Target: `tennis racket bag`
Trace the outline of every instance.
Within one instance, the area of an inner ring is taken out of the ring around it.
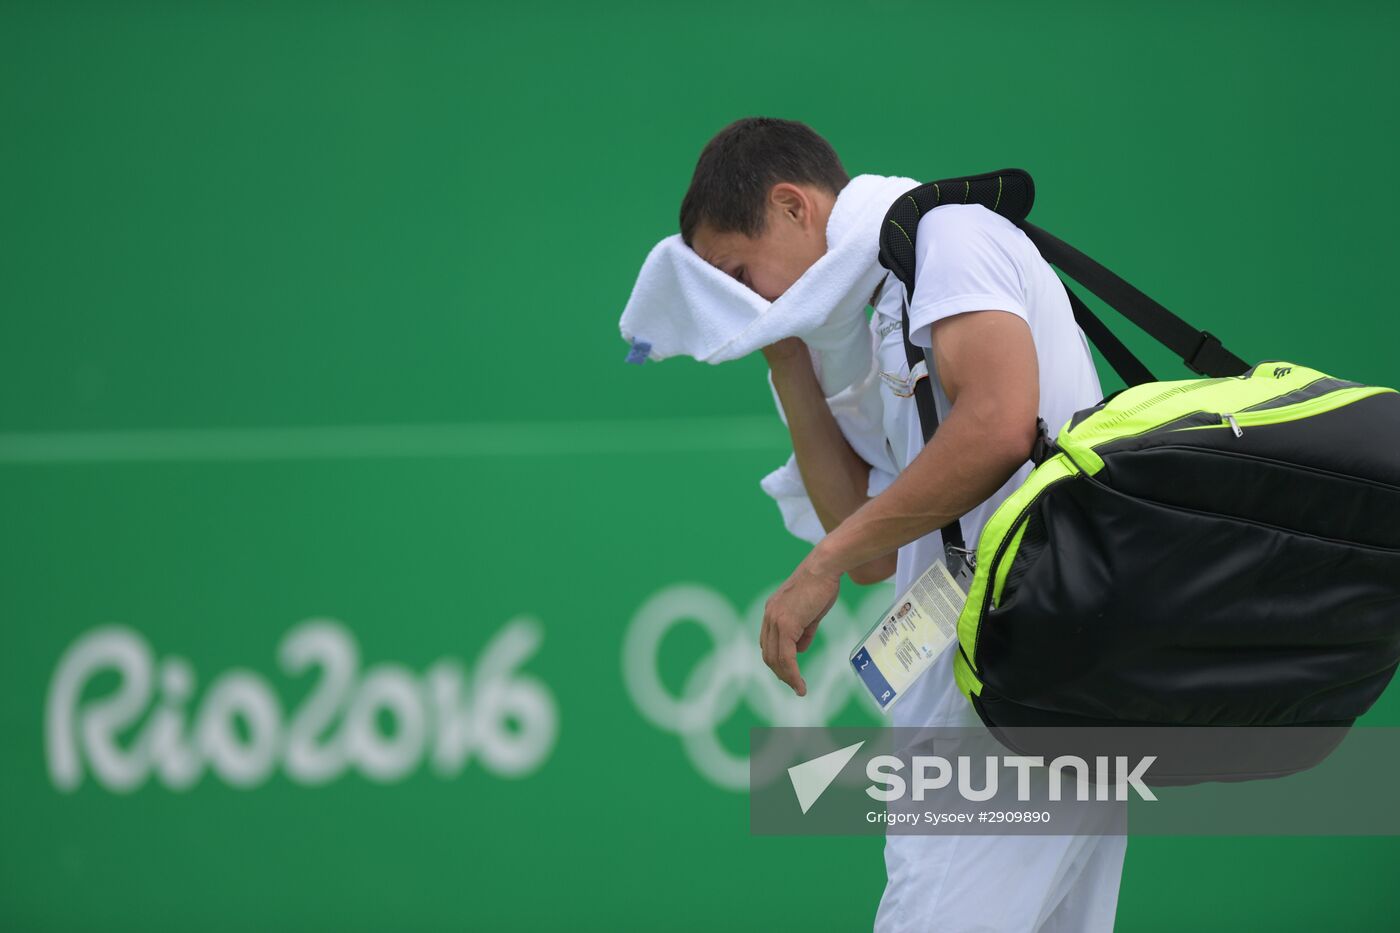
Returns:
[[[1031,178],[1020,170],[923,184],[891,205],[881,235],[880,262],[900,279],[912,298],[918,217],[944,203],[980,203],[1016,222],[1049,261],[1168,347],[1202,378],[1158,382],[1065,283],[1077,322],[1128,386],[1073,416],[1051,440],[1043,420],[1028,479],[988,518],[973,554],[964,548],[958,522],[942,530],[951,567],[964,558],[975,568],[958,628],[957,682],[987,726],[1348,726],[1378,698],[1400,663],[1400,394],[1390,388],[1357,384],[1290,361],[1245,362],[1083,254],[1025,220],[1034,198]],[[928,379],[919,380],[916,395],[926,441],[937,428],[937,415]],[[1270,768],[1276,775],[1306,768],[1329,752],[1340,737]],[[911,365],[925,356],[905,340]]]

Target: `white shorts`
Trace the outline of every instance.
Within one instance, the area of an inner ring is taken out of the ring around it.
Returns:
[[[887,833],[884,854],[888,879],[874,922],[875,933],[1111,933],[1113,928],[1127,840],[1126,835],[922,835]],[[893,709],[893,725],[914,727],[936,725],[982,728],[980,720],[952,678],[953,651],[947,651]]]

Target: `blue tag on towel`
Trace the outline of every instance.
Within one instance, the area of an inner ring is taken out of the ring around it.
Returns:
[[[641,364],[645,362],[648,357],[651,347],[650,343],[634,337],[631,343],[631,347],[625,359],[625,363],[636,364]]]

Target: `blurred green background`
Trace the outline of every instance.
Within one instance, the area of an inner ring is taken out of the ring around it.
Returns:
[[[775,721],[873,722],[844,676],[803,707],[781,702],[752,664],[754,609],[805,553],[757,485],[789,452],[757,357],[712,369],[686,360],[628,367],[615,324],[647,248],[671,231],[698,150],[724,123],[752,113],[802,119],[830,139],[851,171],[933,178],[1019,165],[1037,178],[1036,222],[1082,247],[1249,359],[1293,359],[1349,379],[1397,385],[1400,329],[1386,293],[1397,247],[1394,161],[1400,9],[1391,4],[845,3],[4,3],[0,7],[0,572],[4,595],[0,685],[0,926],[15,929],[868,929],[884,879],[877,838],[751,838],[741,776],[746,728]],[[1119,908],[1119,930],[1389,929],[1399,904],[1400,839],[1131,839]],[[848,585],[829,629],[836,673],[847,636],[889,593]],[[1400,691],[1390,690],[1366,721],[1400,725]],[[1134,335],[1130,341],[1168,379],[1183,371]]]

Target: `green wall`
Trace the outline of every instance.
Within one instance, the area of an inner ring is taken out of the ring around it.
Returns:
[[[1079,245],[1250,359],[1294,359],[1356,381],[1400,384],[1390,283],[1396,248],[1397,7],[1386,5],[805,2],[426,4],[0,3],[0,612],[0,926],[17,929],[868,928],[884,877],[878,839],[750,837],[745,794],[731,788],[750,727],[804,715],[836,725],[873,722],[844,676],[802,707],[780,699],[749,651],[755,609],[804,554],[756,483],[788,455],[758,358],[712,368],[685,361],[629,368],[615,324],[646,249],[670,231],[698,149],[725,122],[755,112],[805,120],[833,141],[849,170],[929,178],[1021,165],[1037,177],[1036,221]],[[1119,909],[1120,930],[1379,929],[1400,905],[1396,839],[1131,839]],[[887,589],[848,586],[830,625],[830,668]],[[1367,721],[1400,725],[1400,693],[1392,689]],[[1134,337],[1164,377],[1182,372]]]

